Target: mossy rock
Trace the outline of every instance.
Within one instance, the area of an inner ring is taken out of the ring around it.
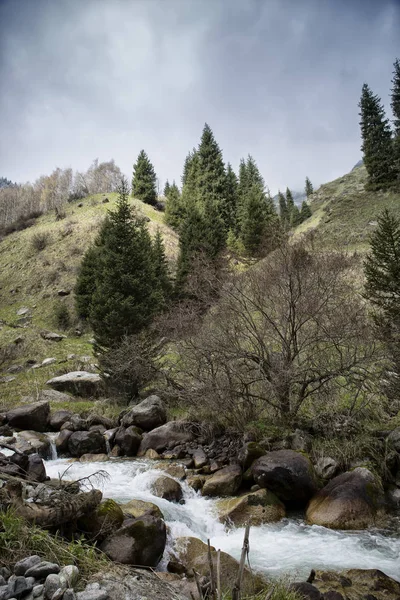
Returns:
[[[125,504],[121,504],[120,507],[123,513],[132,517],[137,518],[141,517],[146,514],[163,519],[163,514],[159,507],[155,504],[150,502],[139,500],[134,499]]]
[[[118,529],[123,524],[124,516],[121,508],[113,499],[108,499],[101,502],[94,513],[83,515],[78,521],[78,525],[79,529],[92,538],[100,541]]]
[[[271,492],[265,489],[264,489],[238,497],[218,500],[216,504],[219,515],[219,520],[223,523],[231,523],[236,526],[243,526],[249,521],[254,526],[278,521],[285,517],[285,508],[282,502]]]
[[[376,569],[363,570],[361,569],[351,569],[339,572],[317,571],[315,579],[313,583],[321,593],[325,593],[333,591],[340,593],[345,596],[348,600],[355,600],[372,597],[378,600],[397,600],[400,596],[400,583],[387,576],[383,572]]]

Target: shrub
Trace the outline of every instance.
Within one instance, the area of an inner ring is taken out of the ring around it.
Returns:
[[[55,307],[55,316],[57,327],[62,330],[67,330],[71,325],[71,318],[69,310],[67,305],[63,302],[58,302]]]
[[[32,248],[38,252],[44,250],[48,244],[50,240],[50,235],[46,232],[37,232],[32,236],[31,240],[31,244]]]

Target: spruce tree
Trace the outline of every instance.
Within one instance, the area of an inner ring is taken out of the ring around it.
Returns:
[[[169,183],[168,179],[167,179],[164,187],[163,194],[165,198],[169,198],[168,197],[170,190],[171,187]]]
[[[306,176],[305,185],[305,193],[308,200],[310,197],[314,192],[313,186],[309,178],[307,177]]]
[[[226,176],[226,187],[225,192],[226,200],[223,206],[223,212],[222,216],[228,230],[234,230],[235,226],[238,201],[238,179],[230,163],[228,162]]]
[[[285,195],[280,191],[278,191],[279,213],[282,224],[285,228],[288,226],[290,221],[288,208]]]
[[[287,186],[286,191],[286,202],[289,219],[289,223],[291,227],[293,223],[293,215],[295,207],[293,196],[291,191]]]
[[[295,227],[301,224],[302,220],[300,211],[297,205],[294,205],[292,212],[291,219],[291,220],[292,227]]]
[[[79,274],[76,290],[76,301],[78,308],[86,301],[88,308],[88,319],[99,345],[105,347],[111,347],[120,341],[123,336],[136,333],[148,324],[153,316],[160,308],[160,291],[154,272],[152,243],[144,220],[133,213],[128,201],[129,192],[127,183],[124,179],[119,188],[119,196],[115,210],[110,212],[100,232],[95,249],[89,248],[83,260],[84,270]],[[87,279],[88,266],[95,256],[97,263],[94,267],[94,279]]]
[[[394,136],[394,159],[398,182],[400,179],[400,62],[397,58],[394,64],[394,69],[392,83],[393,84],[391,98],[391,106],[393,114]]]
[[[394,156],[392,135],[388,119],[386,118],[383,106],[379,97],[373,93],[367,84],[363,84],[362,93],[359,105],[361,119],[360,123],[362,139],[363,143],[361,148],[363,152],[364,161],[369,177],[369,187],[372,189],[383,189],[388,187],[395,179]]]
[[[152,245],[152,256],[155,280],[156,282],[156,286],[160,294],[160,306],[165,306],[171,298],[172,292],[172,285],[171,278],[162,235],[159,229],[158,229]]]
[[[141,149],[136,162],[133,168],[132,191],[132,196],[146,203],[154,206],[157,202],[156,174],[152,165],[145,151]]]
[[[265,196],[259,186],[254,184],[247,193],[243,206],[241,224],[241,239],[246,252],[253,257],[259,254],[263,243],[267,221],[266,207],[267,208]]]
[[[185,216],[185,211],[182,200],[180,192],[178,187],[174,181],[170,187],[165,209],[165,222],[175,230],[179,230],[180,225],[182,221]]]
[[[177,266],[176,283],[176,291],[179,295],[183,292],[186,280],[191,268],[193,259],[196,255],[204,253],[205,237],[205,230],[203,217],[196,205],[193,205],[191,210],[187,212],[184,219],[181,224],[179,240],[179,253]]]
[[[308,203],[305,201],[302,202],[300,213],[301,221],[302,222],[303,222],[313,215],[310,207]]]

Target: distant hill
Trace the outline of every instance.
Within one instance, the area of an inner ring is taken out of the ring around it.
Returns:
[[[368,250],[370,234],[376,226],[377,216],[386,208],[391,210],[400,218],[400,192],[366,191],[365,186],[367,179],[367,171],[362,163],[361,166],[356,166],[347,174],[329,183],[323,185],[312,195],[310,205],[313,212],[312,217],[299,226],[295,231],[295,235],[314,230],[323,246],[345,248],[362,252]]]
[[[302,202],[306,199],[306,195],[304,191],[295,191],[291,190],[295,204],[299,207],[301,206]],[[274,203],[275,203],[277,207],[279,204],[279,198],[277,193],[273,198]]]

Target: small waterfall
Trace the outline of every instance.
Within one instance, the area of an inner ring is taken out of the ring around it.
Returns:
[[[374,530],[358,531],[334,531],[318,526],[309,526],[300,519],[287,518],[277,523],[252,528],[250,534],[250,562],[254,569],[273,577],[288,573],[298,576],[307,576],[311,569],[339,570],[351,568],[370,569],[379,569],[400,582],[400,538],[391,532]],[[188,486],[185,481],[181,482],[185,501],[183,505],[172,503],[152,495],[152,483],[164,471],[154,469],[154,462],[143,459],[121,460],[111,458],[108,462],[66,464],[66,458],[46,462],[47,475],[55,479],[68,468],[64,478],[71,480],[89,476],[100,470],[108,472],[108,479],[92,482],[103,491],[104,497],[116,499],[121,504],[135,498],[157,504],[162,511],[170,533],[162,565],[167,563],[173,539],[182,536],[192,536],[206,541],[209,537],[212,545],[239,559],[243,540],[243,528],[226,529],[218,520],[215,509],[216,500],[203,497]]]
[[[108,456],[111,454],[111,447],[108,439],[106,438],[105,437],[106,448],[106,452]]]
[[[47,432],[46,434],[50,441],[50,459],[48,460],[57,460],[58,456],[55,441],[59,434],[58,432],[54,433],[55,432]]]

